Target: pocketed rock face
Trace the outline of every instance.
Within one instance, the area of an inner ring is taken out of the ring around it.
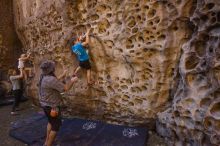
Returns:
[[[220,92],[219,83],[220,79],[219,48],[220,43],[219,39],[220,33],[220,2],[212,0],[207,1],[205,0],[199,0],[195,6],[195,10],[190,19],[194,26],[194,32],[190,40],[183,45],[183,53],[181,56],[179,68],[180,78],[173,102],[172,107],[164,112],[159,114],[158,132],[164,136],[182,141],[174,144],[187,145],[188,142],[192,145],[200,145],[209,146],[213,145],[220,146]]]
[[[71,54],[70,47],[67,43],[70,38],[74,35],[85,31],[87,26],[93,28],[93,33],[89,50],[91,58],[93,78],[97,83],[91,87],[87,87],[86,83],[85,72],[80,72],[80,80],[66,96],[67,100],[68,110],[70,114],[99,119],[114,123],[126,123],[132,125],[145,123],[152,118],[156,118],[156,114],[165,108],[171,95],[171,90],[174,85],[174,74],[180,55],[181,46],[191,36],[191,32],[189,28],[189,19],[191,10],[193,5],[191,0],[162,1],[140,0],[79,0],[75,1],[67,0],[14,0],[15,15],[17,31],[22,42],[26,49],[31,51],[34,57],[34,66],[33,71],[35,74],[30,90],[33,96],[37,95],[37,84],[40,73],[39,65],[42,60],[46,58],[55,60],[57,65],[57,74],[61,73],[64,69],[68,69],[70,75],[78,63],[74,55]]]

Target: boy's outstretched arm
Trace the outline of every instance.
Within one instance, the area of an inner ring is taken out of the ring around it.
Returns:
[[[59,80],[65,77],[67,72],[67,70],[63,70],[65,71],[59,76],[56,78]]]
[[[28,57],[20,58],[20,59],[24,61],[28,60],[29,59],[31,54],[29,52],[27,56]]]
[[[89,36],[90,32],[91,29],[87,29],[89,30],[86,32],[86,41],[81,44],[84,46],[85,46],[89,44],[90,40]]]

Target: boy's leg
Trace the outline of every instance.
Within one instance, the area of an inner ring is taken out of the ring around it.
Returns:
[[[44,145],[47,146],[48,141],[51,130],[51,128],[52,128],[50,123],[48,121],[47,128],[47,133],[45,143]]]
[[[20,72],[22,69],[23,73],[23,75],[25,82],[27,80],[27,76],[25,68],[20,68]]]
[[[53,143],[56,137],[56,133],[58,132],[55,131],[50,131],[49,136],[47,141],[47,145],[45,146],[52,146]]]
[[[77,75],[78,71],[82,68],[79,66],[74,70],[74,75]]]
[[[12,112],[15,112],[15,110],[17,106],[18,102],[18,98],[19,94],[16,89],[15,91],[14,89],[13,93],[14,97],[14,102],[12,108]]]
[[[93,82],[91,80],[91,69],[88,69],[87,72],[87,82],[88,84],[92,84]]]
[[[23,90],[21,89],[19,89],[17,95],[18,93],[17,99],[17,103],[15,108],[18,108],[23,94]]]

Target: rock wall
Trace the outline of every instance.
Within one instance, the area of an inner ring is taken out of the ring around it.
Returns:
[[[174,75],[180,56],[182,44],[189,38],[192,32],[188,28],[190,24],[188,19],[190,15],[192,7],[192,0],[180,1],[160,1],[138,0],[79,0],[75,1],[67,0],[52,0],[48,1],[42,0],[14,0],[16,25],[17,31],[22,42],[26,49],[31,51],[34,57],[34,71],[35,75],[32,86],[30,88],[33,96],[37,96],[37,88],[36,84],[38,80],[40,72],[39,65],[42,60],[46,58],[52,59],[56,61],[58,75],[64,69],[68,69],[70,75],[78,63],[73,54],[71,54],[70,47],[67,42],[75,35],[84,32],[88,26],[93,29],[89,50],[91,58],[93,77],[98,83],[91,87],[87,87],[85,76],[85,72],[80,72],[80,80],[66,96],[67,100],[68,110],[70,114],[93,118],[100,119],[110,122],[133,124],[140,124],[147,123],[149,119],[156,118],[156,114],[166,108],[172,95],[172,91],[174,84]]]
[[[176,142],[170,145],[220,145],[220,130],[219,67],[219,52],[220,2],[217,0],[186,0],[79,0],[75,1],[67,0],[14,0],[14,7],[16,26],[18,35],[26,49],[32,52],[34,59],[34,63],[33,72],[35,73],[30,89],[32,96],[37,97],[37,82],[40,74],[39,63],[46,58],[55,60],[57,65],[57,74],[61,73],[63,69],[68,69],[70,75],[78,63],[75,57],[71,52],[68,42],[73,36],[86,31],[86,27],[90,27],[94,30],[91,39],[91,43],[88,48],[90,53],[92,65],[93,78],[97,81],[96,85],[89,87],[86,85],[85,72],[80,72],[80,81],[65,96],[68,114],[98,119],[114,123],[125,123],[130,125],[145,124],[158,117],[157,130],[161,135],[169,138]]]
[[[159,114],[158,132],[162,135],[174,139],[180,140],[182,142],[177,142],[173,145],[184,145],[191,144],[191,145],[208,146],[213,145],[220,146],[220,90],[219,86],[220,80],[219,75],[220,71],[219,60],[220,43],[219,39],[220,33],[220,2],[213,0],[199,0],[194,6],[194,11],[190,19],[194,26],[192,37],[187,42],[183,44],[182,49],[183,50],[179,65],[179,80],[177,89],[171,107],[164,112]]]
[[[21,44],[17,36],[14,25],[13,5],[13,1],[11,0],[1,0],[0,3],[0,46],[0,81],[6,79],[7,75],[7,70],[11,68],[16,67],[16,63],[17,61],[13,58],[17,58],[19,54],[21,51]]]

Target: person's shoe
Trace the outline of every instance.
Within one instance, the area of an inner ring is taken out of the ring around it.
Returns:
[[[18,115],[18,113],[16,112],[11,112],[11,115]]]

